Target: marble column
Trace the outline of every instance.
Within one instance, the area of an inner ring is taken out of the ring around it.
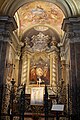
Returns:
[[[58,93],[57,92],[57,88],[58,78],[58,54],[55,50],[52,55],[52,86],[54,90],[54,94]]]
[[[23,52],[22,59],[22,68],[21,81],[22,84],[26,82],[27,82],[28,70],[28,57],[26,51],[24,54]]]
[[[66,57],[69,59],[70,65],[70,76],[69,83],[72,90],[70,91],[70,95],[72,98],[72,114],[73,118],[71,119],[75,120],[80,118],[80,108],[79,110],[80,106],[80,17],[72,17],[64,19],[62,26],[62,28],[65,32],[65,46],[68,46],[68,52],[66,53],[70,53],[65,55],[69,57]]]

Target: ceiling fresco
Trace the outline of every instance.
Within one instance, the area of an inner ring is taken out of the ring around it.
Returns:
[[[30,3],[24,5],[20,8],[19,8],[17,12],[18,12],[19,17],[20,21],[20,27],[21,25],[20,30],[20,34],[22,34],[28,29],[33,26],[40,25],[36,27],[34,27],[34,28],[39,31],[43,31],[49,28],[45,27],[44,28],[44,24],[46,26],[50,26],[54,29],[59,33],[61,33],[61,26],[64,16],[64,15],[60,8],[58,7],[54,4],[47,2],[43,2],[39,1],[37,2],[38,1]]]

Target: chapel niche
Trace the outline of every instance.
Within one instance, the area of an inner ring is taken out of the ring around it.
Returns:
[[[38,26],[36,27],[31,29],[25,32],[24,36],[22,38],[23,43],[24,41],[24,45],[22,49],[21,66],[22,71],[21,72],[21,83],[26,83],[27,88],[26,86],[28,92],[30,92],[30,88],[33,86],[44,86],[45,84],[50,87],[51,86],[56,86],[56,82],[58,81],[59,75],[59,69],[60,61],[59,57],[60,57],[58,44],[60,40],[59,36],[58,38],[58,33],[56,33],[56,31],[51,29],[46,26]],[[33,35],[32,33],[33,31]]]

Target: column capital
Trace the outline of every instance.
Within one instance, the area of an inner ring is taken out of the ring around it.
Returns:
[[[13,42],[14,44],[14,41],[18,41],[17,38],[16,36],[15,38],[15,33],[12,32],[17,29],[17,24],[14,18],[15,17],[5,16],[0,16],[0,42],[8,42],[12,44]],[[15,40],[13,40],[13,39],[14,39]]]
[[[80,17],[68,17],[70,18],[66,18],[63,20],[62,27],[63,31],[67,32],[68,31],[75,31],[76,33],[76,31],[80,32]]]
[[[11,31],[13,31],[17,29],[17,24],[14,18],[15,17],[5,16],[0,16],[0,32]]]
[[[80,17],[68,17],[70,18],[65,18],[63,21],[62,28],[65,32],[65,36],[64,34],[65,38],[64,36],[65,41],[69,41],[71,43],[80,42]]]

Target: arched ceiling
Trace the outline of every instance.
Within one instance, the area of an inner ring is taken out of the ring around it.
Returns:
[[[50,30],[54,31],[52,32],[57,31],[55,32],[57,36],[60,36],[62,33],[61,27],[63,19],[65,18],[63,17],[68,17],[80,15],[80,0],[37,0],[39,1],[35,0],[0,0],[0,15],[5,15],[14,16],[15,14],[15,18],[17,22],[18,26],[18,29],[19,37],[20,35],[22,39],[24,35],[26,38],[25,33],[27,36],[27,32],[25,31],[31,30],[35,29],[33,32],[34,35],[35,31],[42,32],[43,33],[47,28],[47,31]],[[30,32],[31,34],[31,31]]]
[[[43,1],[47,1],[53,3],[57,5],[63,10],[65,15],[67,16],[65,17],[68,17],[72,15],[75,16],[73,15],[79,14],[80,16],[80,0],[40,0]],[[11,15],[14,15],[16,13],[14,12],[18,10],[16,9],[18,9],[23,5],[30,2],[36,1],[38,0],[0,0],[0,13]]]
[[[25,33],[24,32],[31,28],[32,27],[36,26],[36,28],[38,31],[42,31],[44,28],[43,26],[45,25],[47,28],[47,30],[49,26],[50,26],[58,32],[56,33],[60,33],[61,35],[61,25],[63,21],[64,17],[64,15],[60,8],[58,7],[54,4],[47,2],[38,1],[38,2],[36,1],[34,2],[23,5],[20,9],[19,8],[17,12],[19,17],[20,23],[20,27],[21,25],[20,29],[20,33],[21,35]]]
[[[17,14],[17,21],[20,32],[21,35],[21,33],[23,34],[25,30],[29,27],[31,26],[30,21],[32,21],[32,25],[34,25],[36,20],[36,24],[41,22],[43,21],[47,21],[45,22],[48,26],[49,25],[53,27],[53,25],[55,30],[58,30],[59,33],[61,33],[59,26],[60,27],[61,27],[60,23],[62,23],[63,16],[61,12],[63,12],[65,17],[69,17],[73,16],[80,15],[80,1],[78,0],[41,0],[37,2],[37,0],[0,0],[0,14],[12,16],[14,16],[16,11],[18,10],[19,17],[19,19]],[[25,20],[27,23],[27,28],[26,28],[25,24]],[[20,23],[22,24],[19,24],[19,20],[20,18]],[[36,9],[37,13],[33,11],[35,11]],[[31,9],[32,7],[32,11]],[[56,10],[57,8],[57,12]],[[42,13],[42,17],[41,15]],[[57,13],[54,13],[55,12]],[[35,20],[32,20],[33,19]],[[43,23],[44,25],[44,22]]]

